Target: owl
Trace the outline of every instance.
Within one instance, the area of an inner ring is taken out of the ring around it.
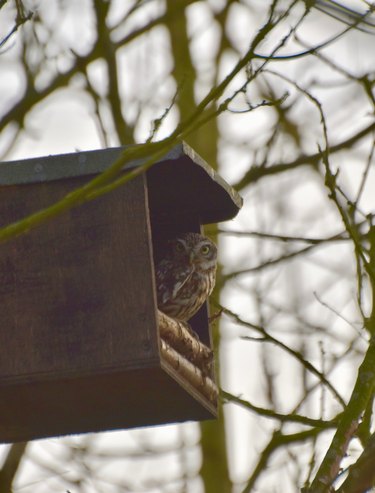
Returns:
[[[167,315],[182,322],[186,322],[196,313],[212,292],[214,287],[217,263],[217,247],[209,238],[196,233],[186,233],[168,242],[169,252],[156,266],[156,279],[158,308]]]

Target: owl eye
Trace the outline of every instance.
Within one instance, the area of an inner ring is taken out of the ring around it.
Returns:
[[[210,251],[211,249],[209,245],[204,245],[200,248],[200,251],[203,255],[207,255]]]
[[[179,253],[181,253],[185,251],[185,249],[184,245],[180,242],[176,242],[174,246],[175,251]]]

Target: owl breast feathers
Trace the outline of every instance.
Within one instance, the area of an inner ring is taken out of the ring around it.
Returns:
[[[186,233],[176,238],[168,243],[169,250],[165,258],[160,261],[156,267],[156,279],[158,308],[164,313],[180,321],[188,321],[199,309],[214,289],[217,261],[217,247],[211,240],[197,233]]]

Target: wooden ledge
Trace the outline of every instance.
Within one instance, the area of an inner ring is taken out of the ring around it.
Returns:
[[[185,324],[169,317],[158,310],[158,323],[161,340],[161,355],[164,360],[196,389],[200,391],[211,403],[216,404],[218,393],[218,389],[211,376],[213,372],[212,367],[213,354],[212,350],[196,338]]]
[[[217,402],[218,390],[216,385],[211,378],[207,376],[198,368],[190,362],[183,356],[172,348],[167,342],[161,339],[161,355],[164,361],[169,364],[172,368],[194,388],[198,391],[215,406]]]

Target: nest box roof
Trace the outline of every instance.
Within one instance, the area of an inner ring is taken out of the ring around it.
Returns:
[[[171,208],[183,208],[199,215],[202,224],[223,221],[234,217],[242,205],[242,200],[238,193],[228,184],[188,145],[183,142],[173,148],[147,171],[147,185],[150,207],[154,213],[165,213]],[[80,152],[14,161],[0,163],[0,185],[21,185],[67,179],[97,174],[107,169],[119,158],[126,147],[115,147],[106,149]],[[141,165],[142,161],[126,164],[124,170],[133,168]]]

